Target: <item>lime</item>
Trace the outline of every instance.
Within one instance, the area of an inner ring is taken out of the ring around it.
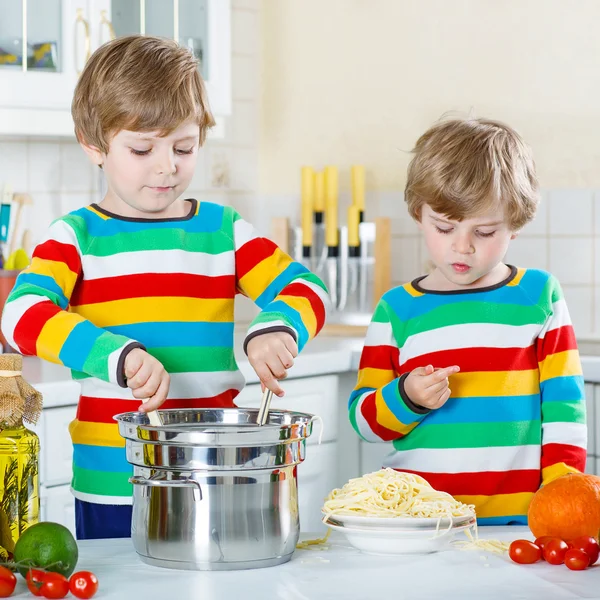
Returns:
[[[78,558],[78,549],[76,541],[69,529],[60,524],[52,522],[41,522],[28,527],[17,541],[14,550],[14,562],[20,565],[18,569],[22,576],[25,577],[29,567],[42,568],[59,573],[68,578],[73,572],[76,566]]]

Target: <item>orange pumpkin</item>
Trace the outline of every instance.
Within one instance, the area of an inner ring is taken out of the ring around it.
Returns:
[[[600,477],[582,474],[567,474],[550,482],[538,490],[533,497],[528,510],[528,522],[530,530],[536,538],[544,536],[558,537],[566,541],[582,536],[591,536],[597,539],[600,533]]]

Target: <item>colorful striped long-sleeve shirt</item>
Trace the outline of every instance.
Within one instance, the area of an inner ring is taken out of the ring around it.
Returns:
[[[511,275],[502,283],[492,287],[465,291],[433,292],[419,287],[419,279],[385,293],[375,311],[362,353],[357,385],[349,400],[350,422],[363,439],[374,442],[393,441],[393,450],[384,461],[385,466],[423,476],[435,488],[450,493],[462,502],[475,505],[480,524],[527,524],[527,510],[533,494],[543,484],[560,475],[585,469],[587,437],[583,378],[574,333],[562,291],[556,278],[542,271],[511,268]],[[411,402],[402,386],[405,373],[430,364],[437,368],[459,365],[460,372],[450,377],[451,398],[439,410],[422,409]]]
[[[245,383],[234,358],[234,298],[237,292],[247,295],[262,309],[249,328],[248,337],[269,331],[289,331],[296,339],[300,350],[323,327],[327,294],[321,281],[268,240],[262,237],[231,208],[191,199],[189,215],[178,219],[135,219],[116,216],[95,205],[84,207],[52,223],[44,240],[35,249],[30,267],[20,274],[3,312],[2,330],[9,343],[24,354],[36,356],[71,368],[73,377],[81,381],[81,394],[76,417],[69,427],[74,447],[72,490],[80,500],[106,504],[131,504],[130,466],[126,461],[124,445],[112,416],[122,412],[137,410],[140,403],[125,386],[123,363],[129,349],[142,346],[162,363],[172,379],[165,407],[231,407]]]

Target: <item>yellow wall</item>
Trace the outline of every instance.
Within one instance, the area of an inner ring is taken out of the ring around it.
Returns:
[[[368,189],[402,189],[410,150],[420,133],[448,110],[505,120],[519,130],[533,147],[543,188],[600,186],[600,0],[263,0],[263,55],[260,160],[260,190],[267,193],[287,193],[299,190],[300,165],[337,164],[340,168],[340,189],[348,188],[348,166],[360,162],[367,166]]]

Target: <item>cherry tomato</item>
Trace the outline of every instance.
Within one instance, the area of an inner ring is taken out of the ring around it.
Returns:
[[[564,562],[567,567],[571,570],[584,570],[588,567],[590,563],[590,559],[588,555],[583,551],[578,549],[568,549],[565,555]]]
[[[69,584],[70,591],[76,598],[85,599],[93,598],[98,589],[98,580],[94,573],[87,571],[81,571],[75,573],[70,577]]]
[[[543,556],[543,552],[546,544],[548,541],[552,539],[552,537],[550,536],[543,536],[538,538],[537,538],[534,543],[542,550],[542,560],[545,560]]]
[[[546,542],[543,554],[544,557],[547,562],[553,565],[563,564],[566,552],[568,549],[568,545],[562,540],[558,538],[553,538]]]
[[[40,589],[42,585],[44,577],[47,574],[43,571],[35,569],[30,569],[27,573],[26,578],[27,586],[30,592],[35,596],[41,596]]]
[[[51,572],[46,572],[44,576],[42,585],[40,589],[41,594],[44,598],[53,599],[60,599],[65,597],[69,591],[69,582],[62,574]]]
[[[509,549],[509,557],[515,562],[521,564],[531,564],[536,562],[541,559],[542,552],[538,546],[527,540],[519,539],[521,540],[516,540],[511,543]]]
[[[570,549],[577,549],[586,553],[590,559],[589,566],[595,564],[598,559],[600,552],[600,546],[598,542],[594,537],[588,536],[582,536],[568,542],[568,544]]]
[[[9,597],[13,592],[15,588],[16,584],[16,577],[12,571],[5,567],[0,566],[0,597],[3,598]]]

